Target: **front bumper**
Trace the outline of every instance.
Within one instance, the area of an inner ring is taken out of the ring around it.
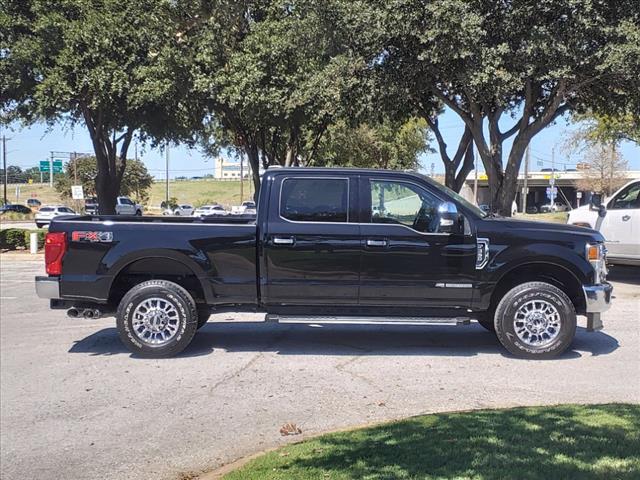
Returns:
[[[36,292],[38,297],[46,299],[60,299],[60,291],[59,278],[55,277],[41,276],[37,276],[35,279]]]
[[[587,331],[596,331],[603,328],[603,324],[601,318],[601,314],[609,309],[611,305],[613,286],[607,282],[601,283],[603,284],[583,286],[583,289],[585,297],[585,311],[587,318]]]

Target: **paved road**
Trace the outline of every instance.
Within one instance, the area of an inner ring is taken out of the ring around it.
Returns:
[[[286,422],[294,422],[307,434],[427,412],[475,408],[579,402],[640,402],[640,272],[628,269],[617,275],[615,308],[606,315],[606,331],[590,335],[580,328],[572,349],[560,359],[549,361],[525,361],[507,357],[492,335],[476,325],[460,327],[327,327],[260,325],[258,315],[217,315],[198,335],[194,343],[181,357],[167,360],[146,360],[131,357],[121,346],[111,319],[89,321],[68,319],[63,312],[48,311],[46,302],[34,297],[32,277],[42,270],[41,263],[1,256],[1,343],[0,476],[4,479],[175,479],[182,473],[201,471],[296,437],[281,438],[278,428]]]

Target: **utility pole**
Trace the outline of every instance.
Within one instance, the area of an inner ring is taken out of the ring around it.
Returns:
[[[550,208],[552,212],[554,207],[555,201],[555,195],[554,191],[555,185],[555,144],[552,148],[552,170],[550,182]]]
[[[167,206],[166,208],[169,208],[169,145],[167,142],[166,149],[166,187],[165,198]]]
[[[53,188],[53,168],[54,154],[55,153],[51,152],[50,159],[50,164],[49,179],[50,187]]]
[[[7,151],[6,144],[6,140],[7,140],[5,135],[4,134],[2,138],[3,148],[3,158],[4,180],[4,186],[3,190],[4,190],[3,194],[4,204],[8,203],[7,202],[7,189],[8,177],[7,164],[6,155]]]
[[[527,206],[528,186],[528,171],[530,159],[530,149],[528,145],[525,152],[524,176],[523,186],[522,201],[521,203],[522,207],[522,213],[526,213]]]
[[[243,183],[244,179],[243,174],[243,155],[244,154],[240,153],[240,202],[242,205],[243,197]]]

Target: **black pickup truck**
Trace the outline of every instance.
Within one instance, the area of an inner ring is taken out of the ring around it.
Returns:
[[[162,357],[174,355],[186,348],[212,311],[264,311],[266,321],[324,324],[468,324],[472,319],[493,332],[506,349],[520,358],[546,358],[561,354],[571,343],[576,330],[576,315],[586,315],[588,331],[602,329],[601,314],[610,307],[612,288],[606,281],[604,238],[595,230],[567,225],[513,220],[489,215],[447,188],[420,174],[381,170],[288,168],[267,171],[263,177],[256,217],[237,216],[189,218],[101,216],[56,218],[52,221],[45,243],[46,276],[35,278],[38,296],[49,299],[52,308],[67,309],[70,317],[96,318],[115,314],[119,335],[128,348],[141,356]]]

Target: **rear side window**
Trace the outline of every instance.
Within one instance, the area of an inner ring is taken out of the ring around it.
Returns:
[[[348,222],[348,208],[349,188],[348,179],[336,178],[288,178],[283,181],[282,186],[280,206],[280,214],[282,218],[292,221],[313,222]]]
[[[44,207],[40,209],[40,212],[51,212],[55,210],[51,207]]]

